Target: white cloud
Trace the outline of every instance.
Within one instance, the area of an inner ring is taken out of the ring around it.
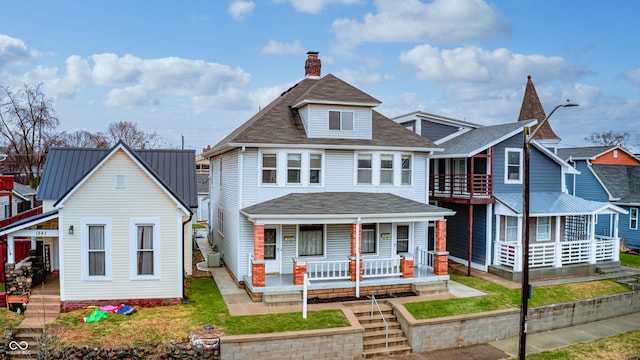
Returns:
[[[362,20],[348,19],[336,19],[332,26],[337,38],[345,49],[352,48],[363,42],[427,41],[441,43],[456,43],[509,35],[511,30],[507,20],[491,6],[481,0],[435,0],[429,3],[423,3],[417,0],[376,0],[377,14],[367,13]]]
[[[636,84],[640,84],[640,69],[635,69],[633,70],[627,71],[623,73],[623,77],[624,77],[628,80]]]
[[[261,50],[261,54],[276,55],[294,55],[304,53],[304,48],[299,40],[296,40],[291,43],[283,43],[270,39],[267,43]]]
[[[0,71],[5,66],[31,60],[37,56],[37,51],[29,50],[23,41],[19,39],[13,38],[3,34],[0,34]]]
[[[253,1],[245,1],[238,0],[231,2],[228,8],[228,11],[232,18],[237,21],[242,20],[250,13],[254,10],[255,4]]]
[[[119,88],[113,89],[109,91],[105,103],[106,106],[117,107],[129,107],[141,105],[147,105],[154,106],[158,103],[157,99],[152,98],[142,86],[130,86],[132,87]]]
[[[383,74],[367,68],[360,68],[355,70],[343,70],[334,74],[339,78],[355,86],[361,86],[367,84],[375,84],[387,82],[394,80],[394,76],[389,74]]]
[[[363,2],[362,0],[291,0],[291,3],[295,10],[301,12],[313,14],[317,14],[321,12],[324,8],[330,4],[335,3],[333,4],[348,5],[359,4]]]

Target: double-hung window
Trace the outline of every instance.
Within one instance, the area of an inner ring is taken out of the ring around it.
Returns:
[[[523,176],[522,153],[522,149],[511,148],[507,148],[505,151],[505,183],[510,184],[521,184]]]
[[[357,161],[357,184],[372,184],[372,154],[358,154]]]
[[[111,218],[83,218],[81,221],[81,244],[80,249],[82,253],[81,266],[82,264],[82,276],[83,280],[111,280],[112,273],[111,238]]]
[[[157,233],[159,226],[159,219],[151,218],[135,218],[130,220],[131,228],[131,262],[132,266],[131,271],[132,278],[144,279],[155,278],[159,278],[159,237]]]
[[[353,130],[353,111],[329,111],[329,130]]]
[[[505,241],[516,242],[518,238],[518,218],[513,216],[507,216],[505,222]]]
[[[322,166],[322,154],[314,153],[309,154],[309,165],[310,163],[309,172],[309,184],[321,184]]]
[[[551,226],[550,217],[538,217],[537,220],[537,227],[536,240],[539,241],[550,240],[551,238]]]
[[[376,224],[362,224],[362,254],[376,254]]]
[[[638,208],[630,208],[629,211],[629,220],[630,218],[629,224],[629,228],[632,230],[637,230],[638,228]]]
[[[393,169],[393,154],[380,154],[380,184],[389,185],[393,185],[394,170]]]
[[[299,153],[288,153],[287,156],[287,184],[300,184],[301,182],[302,155]]]
[[[411,171],[411,155],[402,155],[401,158],[401,184],[404,185],[411,185],[412,174]]]
[[[274,152],[269,154],[262,154],[262,184],[276,184],[277,178],[277,156]]]
[[[322,256],[324,253],[324,225],[300,225],[299,229],[298,256]]]
[[[106,276],[106,255],[105,232],[105,225],[89,225],[87,230],[88,230],[88,273],[89,276]]]

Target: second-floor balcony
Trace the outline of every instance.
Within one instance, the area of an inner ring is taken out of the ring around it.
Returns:
[[[487,203],[491,201],[492,191],[492,176],[489,174],[431,174],[430,179],[430,197],[438,199],[447,199],[451,201],[458,201],[476,203]]]

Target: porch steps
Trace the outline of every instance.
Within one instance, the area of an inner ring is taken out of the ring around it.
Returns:
[[[14,337],[15,341],[21,343],[23,340],[27,345],[26,349],[20,350],[18,354],[13,355],[12,359],[31,359],[38,358],[38,351],[43,344],[42,336],[45,325],[52,323],[56,318],[60,311],[60,297],[56,295],[43,295],[36,292],[29,297],[29,302],[25,311],[23,321],[18,326],[13,329]]]
[[[357,305],[349,307],[365,330],[363,337],[363,358],[372,358],[381,356],[402,355],[407,355],[411,353],[411,348],[408,344],[408,340],[405,335],[399,324],[391,306],[386,303],[379,303],[380,309],[382,317],[375,306],[373,316],[371,314],[371,303],[367,301],[367,304]],[[386,345],[386,332],[384,320],[386,320],[388,327],[388,348]]]
[[[615,274],[622,271],[622,268],[620,262],[608,262],[606,263],[598,264],[596,267],[596,273],[607,275]]]
[[[449,292],[448,285],[446,281],[432,281],[434,282],[429,282],[413,283],[411,286],[411,291],[415,293],[419,296],[428,295],[445,294]]]
[[[275,292],[271,293],[267,292],[263,293],[263,302],[265,306],[270,307],[291,306],[298,305],[302,305],[302,294],[298,291],[290,291],[288,292]]]

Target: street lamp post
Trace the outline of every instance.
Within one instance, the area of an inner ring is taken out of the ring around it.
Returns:
[[[522,211],[523,215],[522,238],[523,243],[522,250],[522,272],[520,322],[518,357],[519,360],[524,360],[526,356],[526,338],[527,326],[528,300],[530,296],[529,275],[529,223],[530,177],[530,145],[531,141],[542,126],[558,108],[579,106],[577,104],[568,102],[556,106],[536,127],[533,132],[529,135],[529,126],[525,126],[523,130],[523,135],[524,159],[523,164],[524,168],[523,181],[523,196]]]

